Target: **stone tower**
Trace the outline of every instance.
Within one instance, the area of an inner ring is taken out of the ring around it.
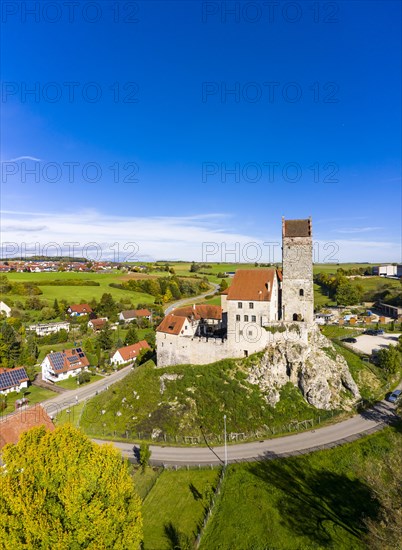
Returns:
[[[282,217],[282,265],[283,271],[282,294],[282,318],[285,322],[302,321],[312,324],[314,320],[313,272],[313,258],[312,227],[311,218],[302,220],[286,220]]]

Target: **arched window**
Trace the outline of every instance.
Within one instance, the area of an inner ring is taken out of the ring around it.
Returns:
[[[294,313],[293,316],[293,321],[298,321],[298,314]]]
[[[304,296],[304,290],[302,289],[299,290],[299,295],[302,296]]]

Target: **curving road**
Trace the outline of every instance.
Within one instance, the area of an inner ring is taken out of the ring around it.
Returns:
[[[214,293],[219,289],[219,285],[215,283],[208,283],[214,287],[214,288],[200,295],[194,296],[190,298],[188,298],[182,299],[168,306],[164,311],[165,315],[168,315],[175,308],[194,303],[194,300],[199,300],[205,298],[205,297]]]
[[[227,450],[229,463],[244,461],[253,461],[271,459],[277,457],[285,457],[333,447],[342,444],[353,441],[364,435],[371,433],[383,428],[396,420],[395,406],[385,401],[381,401],[375,407],[342,422],[334,424],[318,429],[296,434],[263,441],[232,445],[228,445]],[[177,447],[151,446],[152,458],[150,462],[154,465],[178,466],[195,465],[214,465],[223,464],[224,458],[224,447]],[[135,462],[138,446],[128,443],[112,442],[122,453],[126,457]],[[100,440],[93,440],[100,444],[108,443]]]

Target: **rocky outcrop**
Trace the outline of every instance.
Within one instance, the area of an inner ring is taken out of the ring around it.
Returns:
[[[339,355],[330,341],[320,333],[318,327],[314,327],[309,331],[308,344],[293,340],[287,340],[273,344],[266,349],[259,363],[250,368],[248,376],[248,382],[258,385],[264,394],[267,402],[273,406],[279,401],[281,387],[290,382],[299,388],[308,403],[319,409],[348,409],[360,396],[358,388],[351,375],[347,364],[343,356]]]

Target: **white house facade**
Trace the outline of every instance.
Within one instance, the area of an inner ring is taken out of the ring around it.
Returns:
[[[25,370],[25,368],[15,368],[13,369],[0,369],[0,394],[5,395],[12,392],[19,392],[23,389],[28,387],[29,379]]]
[[[89,367],[89,362],[82,348],[72,348],[74,349],[64,350],[61,352],[53,352],[47,355],[41,364],[42,370],[42,379],[51,382],[58,382],[78,375]]]

